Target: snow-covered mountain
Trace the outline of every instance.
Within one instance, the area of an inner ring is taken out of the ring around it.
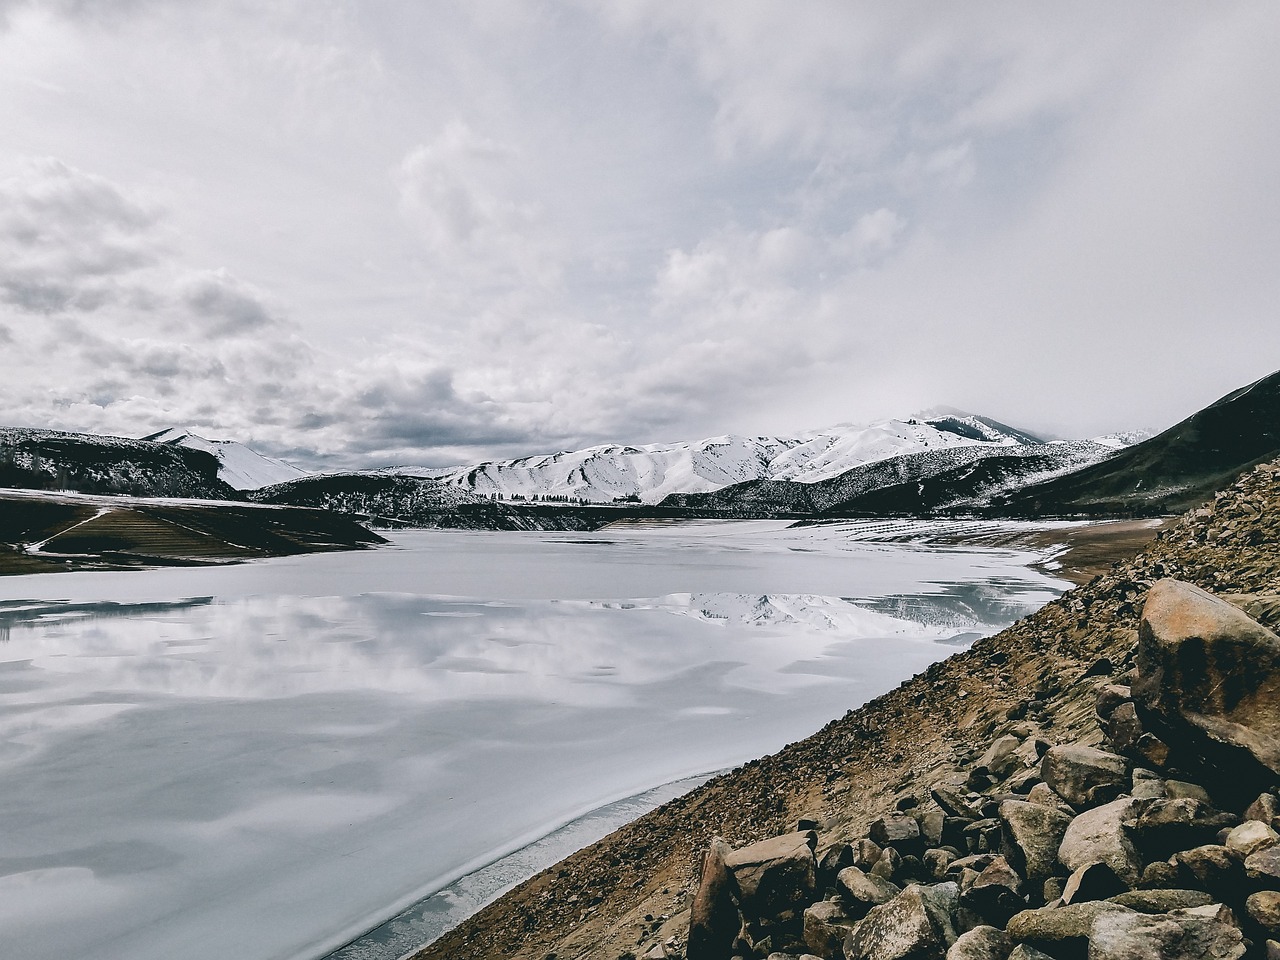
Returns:
[[[580,450],[508,460],[497,460],[450,468],[394,467],[378,472],[434,479],[484,496],[499,495],[504,499],[564,498],[602,503],[628,499],[655,504],[671,493],[706,493],[749,480],[772,479],[811,483],[838,476],[858,466],[910,454],[964,447],[1014,447],[1043,442],[1037,438],[992,420],[956,412],[927,418],[881,421],[867,425],[844,424],[794,437],[745,437],[729,435],[690,442],[636,446],[606,444]]]
[[[285,461],[261,455],[239,442],[226,440],[209,440],[190,432],[172,428],[147,436],[143,440],[205,451],[213,455],[219,462],[219,478],[236,490],[252,490],[306,476],[306,472]]]

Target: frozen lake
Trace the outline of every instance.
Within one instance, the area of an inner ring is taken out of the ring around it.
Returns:
[[[226,567],[0,578],[0,938],[5,955],[34,960],[80,955],[103,960],[281,960],[322,956],[410,903],[598,808],[777,749],[1059,594],[1068,585],[1028,569],[1026,552],[875,542],[873,523],[791,529],[768,521],[617,527],[593,534],[406,532],[376,551],[291,558]]]

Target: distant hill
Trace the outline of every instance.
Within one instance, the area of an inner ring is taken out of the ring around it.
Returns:
[[[1160,434],[1128,448],[1105,461],[1071,473],[995,497],[991,512],[1011,516],[1146,516],[1181,512],[1197,505],[1255,465],[1280,456],[1280,371],[1231,393]]]
[[[147,441],[64,432],[0,426],[0,487],[76,491],[86,493],[212,499],[239,499],[237,492],[219,478],[219,461],[209,452]]]
[[[996,494],[1048,475],[1066,472],[1115,454],[1115,446],[1105,441],[1072,441],[993,445],[985,444],[913,453],[855,467],[838,476],[811,483],[762,480],[732,486],[707,494],[673,495],[663,500],[662,507],[683,508],[698,515],[733,517],[805,517],[920,516],[945,512],[980,512]]]
[[[238,490],[251,490],[299,478],[306,475],[305,471],[283,460],[262,455],[243,444],[233,440],[209,440],[191,432],[172,428],[144,437],[145,441],[203,451],[212,454],[219,463],[218,476],[230,486]]]

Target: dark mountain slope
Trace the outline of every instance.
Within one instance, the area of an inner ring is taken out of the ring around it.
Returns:
[[[1180,512],[1199,503],[1249,468],[1280,455],[1280,371],[1227,395],[1160,434],[1124,450],[1101,463],[995,498],[991,512],[1006,516],[1147,516]]]
[[[0,487],[68,490],[86,493],[209,499],[242,499],[238,493],[218,478],[219,463],[213,455],[201,451],[140,440],[24,428],[4,427],[0,429]]]

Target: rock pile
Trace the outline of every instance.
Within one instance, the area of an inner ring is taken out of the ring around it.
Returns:
[[[985,748],[918,793],[900,796],[896,810],[872,821],[863,837],[824,837],[812,822],[799,823],[797,831],[737,847],[716,839],[705,853],[684,949],[687,960],[822,958],[826,960],[1171,960],[1280,958],[1280,638],[1234,606],[1190,584],[1165,578],[1147,592],[1132,669],[1113,679],[1106,663],[1096,669],[1096,720],[1103,738],[1059,742],[1018,707]],[[652,948],[647,957],[680,955],[677,939]]]

